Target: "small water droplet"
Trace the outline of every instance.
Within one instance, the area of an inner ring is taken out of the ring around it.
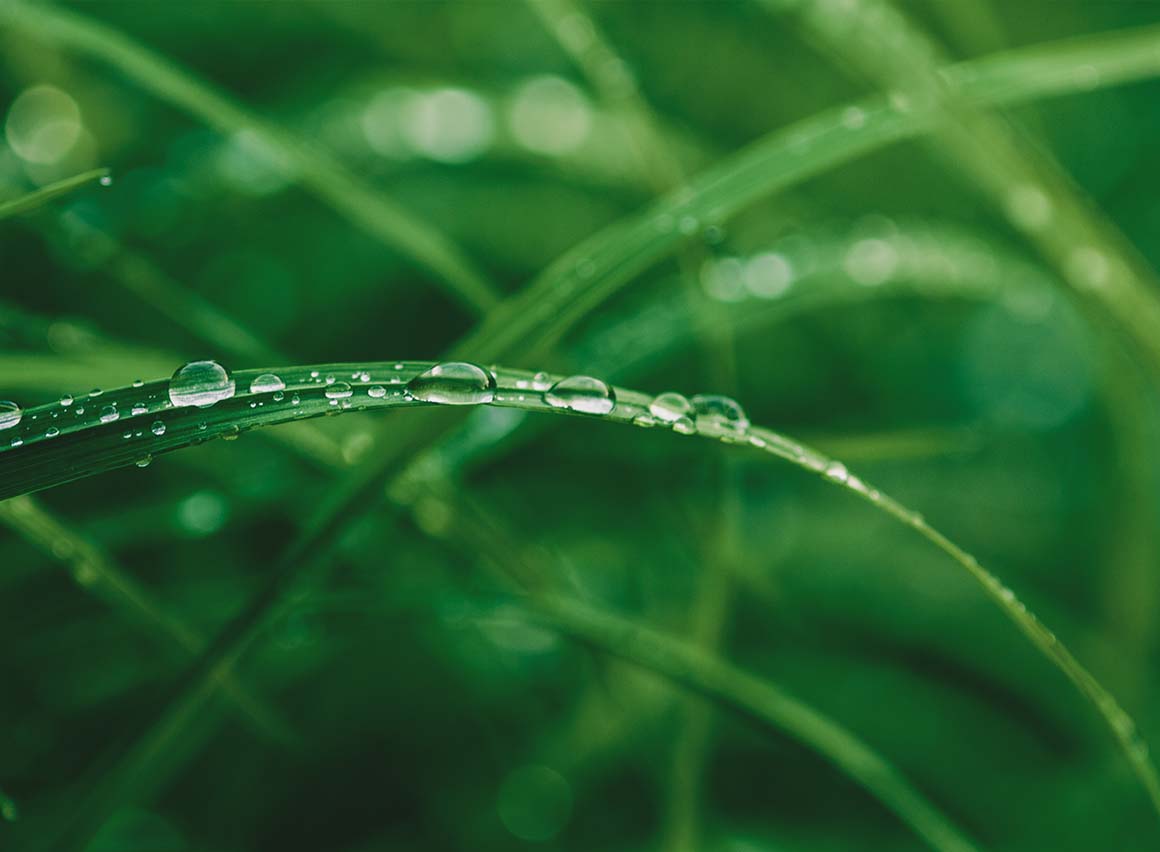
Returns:
[[[54,438],[60,435],[60,431],[57,427],[49,427],[45,432],[45,438]]]
[[[688,417],[681,417],[672,422],[672,429],[679,434],[690,435],[696,433],[696,427],[693,420]]]
[[[551,380],[548,374],[544,372],[538,372],[533,375],[531,382],[532,389],[541,392],[548,390],[552,384]]]
[[[12,437],[11,443],[11,447],[15,448],[23,445],[24,441],[20,436]]]
[[[333,400],[344,399],[353,395],[353,389],[347,382],[335,382],[332,377],[328,377],[328,386],[324,392],[327,399]]]
[[[187,363],[176,372],[170,382],[168,393],[171,402],[175,407],[192,406],[204,408],[235,395],[235,382],[223,366],[214,361],[207,360]]]
[[[285,396],[283,391],[280,390],[273,393],[272,398],[276,402],[280,402],[284,400]]]
[[[336,381],[336,377],[332,374],[328,374],[325,378],[325,385],[333,385]]]
[[[151,426],[151,430],[154,435],[161,436],[165,434],[166,427],[163,421],[157,420]]]
[[[576,375],[564,379],[558,382],[545,394],[544,399],[548,405],[581,413],[603,415],[611,412],[615,404],[615,394],[611,387],[599,379],[588,376]]]
[[[277,375],[270,373],[264,373],[253,379],[250,385],[250,392],[255,394],[260,393],[269,393],[284,390],[285,384],[283,380]]]
[[[10,401],[0,401],[0,429],[5,429],[14,427],[21,422],[23,414],[22,409],[15,403]]]
[[[427,402],[456,405],[489,403],[494,399],[496,384],[494,376],[488,371],[477,365],[465,362],[450,362],[437,365],[412,379],[407,385],[407,393],[415,399]]]
[[[300,398],[298,394],[293,394],[291,398],[291,402],[292,406],[298,406],[300,403]]]
[[[102,423],[109,423],[114,422],[119,419],[120,415],[118,409],[113,405],[106,405],[101,408],[99,415],[99,418]]]
[[[68,394],[64,394],[60,399],[60,405],[63,407],[67,407],[72,405],[74,401],[73,395]]]
[[[94,398],[99,396],[103,393],[102,389],[98,388],[94,388],[89,392],[89,396]]]
[[[692,405],[684,395],[674,392],[667,392],[659,395],[649,404],[650,413],[660,421],[670,425],[683,418],[687,420],[689,415],[693,410]]]
[[[99,177],[99,185],[106,187],[113,185],[113,177],[107,174]]]
[[[140,458],[135,461],[135,465],[140,468],[144,468],[149,466],[152,462],[153,458],[152,456],[148,454]]]
[[[133,405],[131,409],[131,413],[134,417],[142,414],[147,413],[148,409],[143,403],[138,403]]]
[[[144,381],[141,379],[137,379],[133,381],[132,386],[135,388],[139,388],[144,385]]]
[[[749,428],[749,420],[741,405],[730,397],[719,395],[696,395],[690,401],[695,413],[695,422],[697,430],[705,434],[721,436],[737,436],[742,434]]]
[[[386,394],[386,389],[380,385],[373,385],[366,390],[369,397],[377,399],[385,398]]]
[[[825,477],[835,482],[844,483],[848,481],[849,475],[847,468],[841,462],[833,461],[828,464],[824,472]]]

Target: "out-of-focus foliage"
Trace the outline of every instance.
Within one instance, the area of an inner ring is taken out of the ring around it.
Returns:
[[[922,848],[922,841],[842,770],[714,693],[706,699],[531,614],[515,578],[714,653],[841,725],[891,764],[981,848],[1077,850],[1160,847],[1158,816],[1096,715],[949,559],[860,500],[767,456],[669,433],[481,408],[452,429],[432,410],[367,413],[278,427],[0,504],[0,849],[167,850],[809,850]],[[0,224],[0,398],[29,407],[72,395],[71,409],[94,404],[88,389],[163,378],[185,361],[212,357],[232,367],[439,358],[533,280],[586,238],[608,246],[624,232],[611,227],[781,127],[838,108],[838,132],[860,133],[874,97],[901,113],[903,95],[822,47],[792,11],[756,2],[351,2],[70,4],[80,19],[166,59],[239,111],[231,124],[165,97],[155,79],[12,18],[0,0],[0,204],[101,166],[113,173]],[[729,394],[753,420],[814,443],[907,504],[1003,578],[1135,717],[1144,741],[1160,742],[1157,368],[1122,326],[1075,287],[1103,281],[1112,261],[1079,245],[1062,268],[1041,259],[1027,233],[1049,225],[1053,207],[1035,187],[1013,183],[999,208],[954,146],[972,143],[952,117],[933,134],[863,148],[728,217],[671,218],[684,243],[595,306],[573,299],[561,340],[507,349],[508,367],[599,375],[635,388]],[[911,0],[896,7],[958,62],[1045,43],[1062,96],[1002,108],[1030,161],[1059,164],[1094,228],[1119,230],[1144,270],[1160,265],[1159,80],[1118,81],[1115,59],[1160,54],[1160,34],[1102,53],[1104,65],[1068,62],[1070,41],[1160,23],[1154,4]],[[342,475],[390,451],[394,432],[421,446],[425,430],[440,438],[385,496],[357,504],[310,582],[256,638],[208,703],[181,717],[198,657],[247,605]],[[871,0],[800,4],[837,20]],[[1035,69],[1018,65],[992,100],[1026,84]]]

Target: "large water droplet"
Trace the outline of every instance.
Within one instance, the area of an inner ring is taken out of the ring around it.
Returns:
[[[730,397],[718,395],[696,395],[690,401],[696,415],[695,420],[698,431],[713,435],[742,435],[749,426],[749,419],[741,406]]]
[[[235,382],[223,366],[214,361],[196,361],[188,363],[179,369],[171,379],[168,394],[171,402],[175,407],[194,406],[203,408],[211,406],[217,402],[232,397],[235,392]]]
[[[615,394],[608,384],[596,378],[588,376],[571,376],[556,383],[544,396],[544,400],[551,406],[583,413],[603,415],[612,411],[615,404]]]
[[[687,417],[693,410],[692,405],[686,397],[681,394],[673,392],[668,392],[658,395],[650,404],[649,409],[651,414],[660,421],[669,424]]]
[[[250,392],[255,394],[260,393],[270,393],[283,390],[285,389],[285,382],[278,376],[271,373],[264,373],[253,379],[250,385]]]
[[[154,435],[161,436],[165,434],[166,430],[166,426],[163,421],[157,420],[151,426],[151,430]]]
[[[20,423],[23,413],[21,408],[15,403],[8,401],[0,401],[0,429],[5,429],[14,427]]]
[[[350,398],[353,394],[353,390],[350,384],[343,382],[334,382],[327,386],[324,394],[327,399],[334,400]]]
[[[488,371],[474,364],[463,362],[450,362],[437,365],[412,379],[407,385],[409,395],[418,400],[435,403],[456,405],[488,403],[494,399],[496,384],[494,376]]]
[[[102,423],[112,423],[119,419],[120,415],[118,409],[113,405],[106,405],[101,408],[99,415],[99,418]]]

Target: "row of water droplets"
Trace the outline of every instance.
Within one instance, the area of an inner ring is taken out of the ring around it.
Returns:
[[[102,400],[100,389],[78,398],[66,394],[58,403],[24,411],[12,402],[0,402],[0,431],[11,430],[10,447],[19,447],[27,441],[53,439],[66,430],[78,431],[91,426],[118,422],[126,412],[134,421],[123,433],[124,438],[167,435],[166,414],[176,409],[206,409],[238,396],[246,398],[250,409],[272,408],[299,417],[373,407],[410,404],[461,405],[494,405],[527,409],[552,409],[616,420],[647,428],[662,427],[684,435],[697,434],[728,443],[746,444],[779,456],[859,492],[875,502],[883,498],[839,463],[767,429],[753,426],[741,405],[728,396],[706,394],[687,396],[673,391],[652,395],[614,388],[599,378],[583,375],[557,377],[545,373],[486,367],[467,362],[397,362],[360,368],[339,364],[328,369],[292,368],[279,372],[262,371],[243,383],[240,395],[237,380],[219,362],[204,360],[190,362],[178,369],[168,383],[128,403]],[[288,419],[284,416],[250,417],[243,414],[225,425],[224,438],[236,437],[245,425]],[[189,430],[193,441],[208,428],[204,420]]]

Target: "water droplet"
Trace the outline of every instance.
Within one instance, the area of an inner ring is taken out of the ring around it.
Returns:
[[[142,414],[147,413],[148,409],[143,403],[138,403],[133,405],[131,409],[131,413],[134,417]]]
[[[736,436],[744,433],[749,428],[749,419],[741,406],[730,397],[719,395],[696,395],[690,401],[695,413],[695,422],[697,430],[706,434],[722,436]]]
[[[823,474],[830,480],[841,483],[845,483],[849,478],[849,474],[846,466],[837,460],[828,464]]]
[[[255,394],[260,393],[269,393],[279,391],[285,389],[285,382],[278,376],[271,373],[264,373],[253,379],[250,385],[250,392]]]
[[[60,435],[60,431],[57,427],[49,427],[45,432],[45,438],[54,438]]]
[[[667,392],[659,395],[649,404],[650,413],[660,421],[670,425],[683,418],[687,420],[689,415],[693,410],[693,406],[684,395],[673,392]]]
[[[113,405],[106,405],[101,408],[99,415],[99,418],[102,423],[109,423],[114,422],[119,419],[120,415],[118,409]]]
[[[538,372],[533,375],[531,382],[532,389],[542,392],[550,388],[552,383],[547,373],[543,372]]]
[[[140,468],[144,468],[149,466],[153,460],[152,456],[148,454],[140,458],[135,461],[135,465]]]
[[[324,393],[327,399],[333,400],[344,399],[353,395],[353,389],[347,382],[334,382],[332,377],[328,377],[328,385]]]
[[[679,434],[688,435],[693,434],[697,431],[695,425],[692,419],[688,417],[682,417],[672,422],[672,429]]]
[[[283,391],[280,390],[273,393],[272,398],[276,402],[280,402],[284,400],[285,396]]]
[[[99,388],[94,388],[89,392],[89,396],[94,398],[102,395],[103,391]]]
[[[151,430],[154,435],[161,436],[165,434],[166,427],[163,421],[157,420],[151,426]]]
[[[24,441],[20,436],[12,437],[11,443],[11,447],[15,448],[23,445]]]
[[[106,187],[111,186],[113,182],[112,176],[107,174],[99,177],[99,185]]]
[[[291,402],[292,406],[298,406],[300,403],[300,398],[298,394],[293,394],[291,398]]]
[[[325,385],[333,385],[336,381],[336,377],[332,374],[328,374],[325,378]]]
[[[235,395],[235,383],[224,367],[212,360],[189,362],[179,369],[171,379],[168,394],[171,402],[175,407],[192,406],[204,408],[213,405],[217,402]]]
[[[602,415],[607,414],[613,410],[615,403],[615,395],[611,387],[604,382],[594,377],[577,375],[566,378],[556,383],[544,396],[545,402],[552,406],[582,413]]]
[[[23,413],[20,407],[12,401],[0,401],[0,429],[5,429],[14,427],[20,423]]]
[[[63,407],[67,407],[72,405],[74,401],[73,395],[68,394],[64,394],[60,399],[60,405]]]
[[[490,402],[494,399],[496,384],[494,376],[488,371],[474,364],[463,362],[448,362],[435,366],[411,380],[407,385],[407,394],[418,400],[442,404],[477,404]]]
[[[386,396],[386,389],[380,385],[373,385],[367,389],[368,396],[372,398],[379,399]]]
[[[139,388],[144,385],[144,381],[140,379],[133,380],[132,386],[135,388]]]

